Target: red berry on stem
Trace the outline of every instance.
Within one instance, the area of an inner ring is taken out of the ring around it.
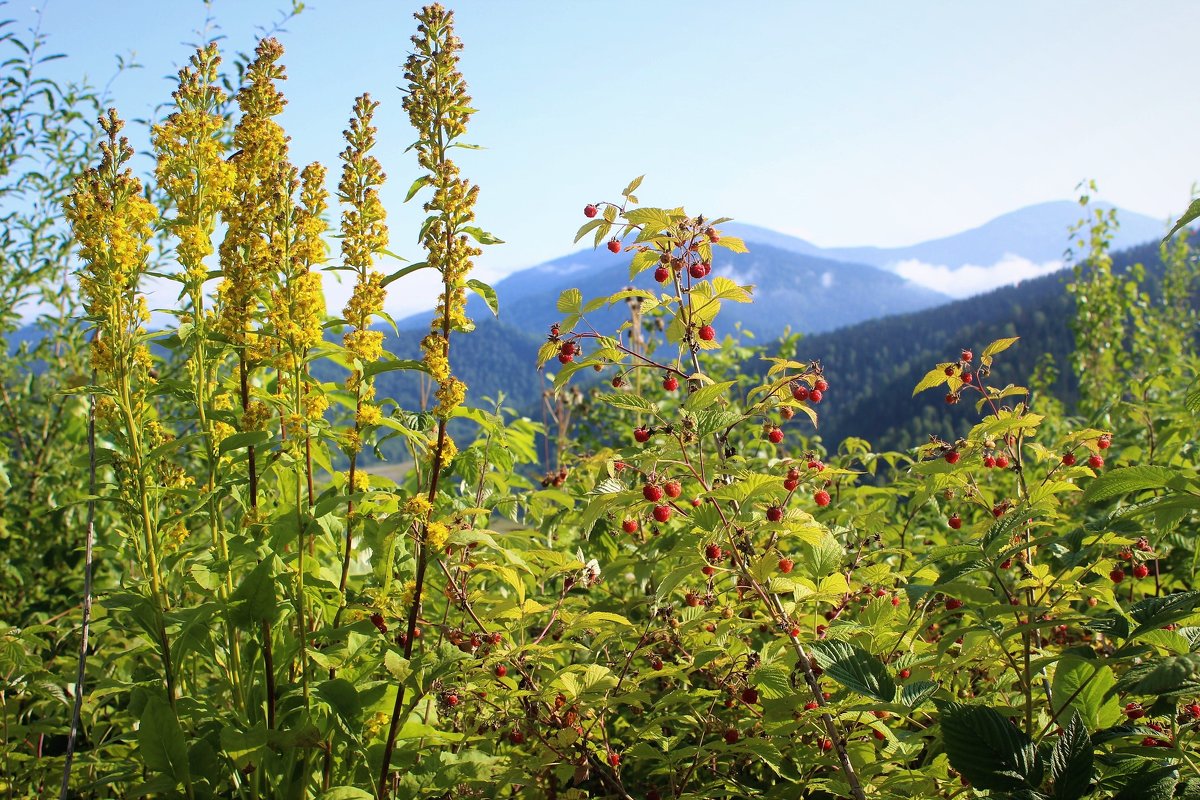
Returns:
[[[1105,434],[1100,437],[1097,442],[1098,449],[1108,449],[1111,444],[1111,435]]]
[[[757,690],[752,687],[746,687],[741,694],[742,701],[747,704],[754,704],[758,702],[759,698],[759,694]]]
[[[833,749],[833,743],[831,739],[826,737],[821,739],[820,744],[821,750],[827,752]]]
[[[1098,455],[1092,455],[1087,462],[1092,469],[1097,470],[1102,469],[1104,465],[1104,461],[1102,457]]]
[[[623,531],[630,534],[635,533],[638,529],[638,521],[635,519],[629,518],[631,519],[625,519],[622,524]]]
[[[717,544],[711,543],[707,545],[706,544],[705,553],[707,560],[712,561],[717,561],[721,559],[723,555],[722,548]]]
[[[642,425],[634,430],[634,439],[639,443],[644,443],[648,441],[650,437],[650,431]]]
[[[621,252],[621,245],[619,241],[614,238],[608,242],[607,246],[610,252],[615,254]]]
[[[945,601],[945,608],[949,611],[953,611],[962,607],[963,603],[960,599],[954,598],[947,598]]]
[[[661,523],[666,523],[671,518],[672,510],[669,505],[656,505],[653,511],[653,515],[656,520]]]
[[[660,266],[654,272],[654,280],[660,283],[666,283],[670,277],[670,273],[666,267]]]
[[[973,359],[973,355],[972,351],[968,349],[964,349],[961,353],[961,360],[965,362],[971,362]]]
[[[783,516],[783,509],[779,506],[769,506],[766,512],[766,517],[769,522],[779,522]]]
[[[816,404],[821,402],[823,398],[823,394],[822,390],[815,388],[809,392],[809,398],[810,402]]]
[[[792,394],[794,399],[801,402],[808,400],[810,393],[808,388],[802,384],[799,384],[793,389]]]
[[[593,218],[597,215],[598,211],[597,207],[593,204],[589,204],[585,206],[584,212],[585,216],[589,218]]]
[[[994,468],[996,465],[996,458],[992,455],[986,455],[983,460],[983,465],[987,468]]]
[[[715,329],[710,325],[704,325],[698,330],[698,335],[701,340],[708,341],[715,339]]]
[[[682,489],[680,482],[673,479],[666,482],[663,487],[666,495],[671,498],[677,498],[680,496]]]
[[[704,265],[700,263],[695,263],[690,266],[689,271],[690,276],[694,279],[700,279],[704,277],[706,273],[705,272]]]
[[[956,530],[961,529],[962,525],[962,521],[960,516],[956,513],[951,515],[948,519],[948,523],[951,528]]]
[[[1121,583],[1125,577],[1125,572],[1119,567],[1115,567],[1109,574],[1110,580],[1114,583]]]
[[[657,485],[648,483],[643,486],[643,495],[646,500],[650,502],[658,502],[663,497],[663,490]]]
[[[1141,579],[1147,577],[1149,573],[1149,568],[1144,562],[1133,567],[1132,572],[1133,578]]]
[[[506,677],[507,673],[507,668],[504,664],[496,665],[495,671],[495,675],[500,678]]]
[[[739,740],[740,734],[738,730],[734,728],[727,728],[723,735],[725,741],[729,744],[734,744]]]
[[[518,745],[524,743],[525,739],[524,734],[518,730],[513,730],[509,735],[510,743]]]
[[[1068,452],[1062,455],[1062,464],[1069,467],[1075,465],[1076,461],[1076,458],[1073,452]]]
[[[945,453],[944,458],[946,462],[953,465],[959,462],[960,458],[960,454],[957,450],[952,450]]]
[[[898,674],[901,679],[908,679],[911,675],[911,671],[906,668],[900,670]]]
[[[679,385],[675,376],[669,374],[663,381],[662,385],[663,389],[669,392],[673,392],[677,390]]]
[[[823,392],[827,391],[828,387],[828,383],[822,378],[817,378],[812,387],[817,391]]]
[[[607,758],[610,765],[616,768],[620,763],[620,754],[615,752],[610,751]]]
[[[817,505],[821,507],[825,507],[829,505],[831,501],[831,497],[827,490],[821,489],[814,494],[814,500]]]
[[[786,574],[791,572],[794,566],[794,562],[789,558],[784,557],[779,560],[778,565],[780,572]]]
[[[768,432],[767,438],[774,444],[778,444],[784,440],[784,432],[779,427],[773,427]]]
[[[998,454],[995,459],[995,464],[996,468],[1001,469],[1006,469],[1009,465],[1009,461],[1007,457],[1003,454]]]

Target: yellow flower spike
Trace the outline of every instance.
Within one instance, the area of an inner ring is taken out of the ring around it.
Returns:
[[[426,528],[426,542],[433,550],[439,550],[444,547],[449,538],[450,530],[447,525],[440,522],[429,522]]]

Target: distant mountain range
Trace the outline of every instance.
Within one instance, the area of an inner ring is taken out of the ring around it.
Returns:
[[[997,218],[977,228],[943,238],[897,248],[859,247],[823,248],[796,237],[744,223],[722,225],[724,233],[744,238],[751,252],[737,255],[718,249],[713,272],[755,287],[753,305],[726,304],[717,320],[718,329],[731,330],[739,322],[763,338],[779,336],[787,329],[811,335],[886,316],[919,311],[946,302],[1054,272],[1062,267],[1068,228],[1084,214],[1077,202],[1056,201],[1026,207]],[[599,248],[580,251],[509,275],[495,285],[499,298],[501,323],[539,338],[560,317],[554,305],[564,288],[579,287],[586,299],[599,297],[631,284],[627,272],[630,257]],[[1119,249],[1162,237],[1165,224],[1141,214],[1118,210],[1119,227],[1112,246]],[[625,309],[619,306],[589,315],[589,322],[600,332],[613,331],[624,319]],[[422,328],[427,324],[428,312],[399,321],[399,328]],[[482,300],[472,297],[468,309],[475,318],[491,316]],[[631,285],[656,290],[649,272],[641,274]]]

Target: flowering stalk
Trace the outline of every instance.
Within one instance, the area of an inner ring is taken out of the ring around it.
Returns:
[[[465,313],[465,292],[473,258],[481,252],[468,241],[467,233],[483,239],[480,233],[468,229],[479,188],[459,176],[459,169],[448,157],[448,151],[464,133],[471,113],[465,82],[457,69],[461,41],[453,34],[453,14],[436,4],[425,7],[415,16],[419,22],[417,35],[412,38],[416,50],[406,62],[405,76],[410,86],[403,105],[419,135],[415,148],[420,166],[428,173],[420,180],[433,188],[433,197],[423,206],[430,214],[422,230],[422,243],[428,254],[427,263],[441,273],[443,287],[429,333],[421,342],[425,366],[437,386],[434,413],[438,421],[432,447],[424,513],[417,519],[416,572],[409,604],[403,655],[411,658],[430,550],[444,543],[448,530],[444,524],[430,519],[438,492],[439,476],[458,450],[447,432],[447,423],[465,397],[466,386],[450,373],[450,331],[471,329]],[[405,686],[399,686],[382,760],[378,791],[380,798],[388,796],[390,764],[404,705]]]
[[[107,139],[101,142],[101,163],[78,177],[64,207],[85,264],[79,278],[86,312],[96,329],[91,346],[92,364],[105,391],[97,412],[124,447],[123,459],[117,464],[127,507],[138,509],[134,524],[140,527],[168,699],[173,709],[175,700],[175,680],[165,622],[166,595],[159,566],[159,534],[156,515],[151,508],[150,495],[157,490],[153,473],[145,461],[147,429],[153,410],[146,396],[153,379],[150,373],[151,359],[142,325],[150,319],[145,299],[138,291],[139,280],[147,268],[153,224],[158,212],[143,196],[141,183],[125,165],[134,154],[126,138],[118,136],[123,124],[113,109],[99,119]]]
[[[344,344],[351,359],[351,371],[345,387],[356,396],[354,426],[348,433],[345,447],[349,460],[347,493],[352,497],[367,487],[366,477],[358,472],[358,460],[364,433],[380,422],[380,407],[373,402],[375,393],[374,382],[365,370],[382,356],[383,333],[372,329],[373,319],[382,312],[385,296],[384,277],[373,265],[376,254],[386,249],[388,241],[385,210],[378,196],[378,189],[386,178],[377,159],[369,153],[374,147],[376,130],[371,124],[378,103],[365,94],[357,98],[345,137],[348,144],[342,153],[343,169],[338,189],[340,198],[347,206],[341,220],[343,264],[356,273],[356,285],[342,315],[351,327],[344,337]],[[353,542],[354,502],[352,498],[348,503],[342,568],[339,586],[344,607]]]
[[[285,78],[284,69],[277,62],[284,50],[277,40],[269,38],[258,42],[255,58],[247,68],[245,86],[238,92],[237,101],[243,116],[234,130],[233,143],[236,153],[231,159],[236,168],[231,201],[225,217],[228,228],[219,251],[223,280],[219,288],[220,329],[239,350],[239,382],[243,431],[260,430],[268,417],[266,406],[250,398],[250,372],[266,356],[261,341],[250,330],[260,305],[260,299],[277,267],[273,260],[267,232],[272,223],[271,196],[279,168],[287,159],[287,138],[281,127],[273,118],[282,112],[285,101],[274,83]],[[254,446],[247,446],[250,522],[257,522],[258,480]]]
[[[181,282],[190,307],[181,318],[180,338],[191,348],[186,365],[191,374],[200,431],[204,435],[208,523],[214,547],[222,560],[228,562],[229,552],[216,492],[220,433],[216,423],[209,417],[214,381],[209,349],[211,315],[205,308],[204,285],[209,276],[205,260],[215,252],[212,242],[217,217],[231,202],[235,167],[225,159],[220,137],[226,123],[220,112],[226,96],[218,84],[220,59],[215,42],[197,50],[187,67],[179,71],[179,87],[173,94],[176,110],[152,129],[152,142],[157,155],[156,182],[175,208],[175,218],[167,222],[168,229],[177,241],[176,256],[182,268]],[[232,624],[226,618],[226,640],[229,653],[228,676],[235,703],[245,705],[240,683],[239,653]],[[232,575],[227,572],[218,594],[226,602],[233,592]]]

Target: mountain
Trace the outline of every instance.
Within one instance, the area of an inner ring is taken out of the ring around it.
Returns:
[[[755,288],[753,305],[726,303],[716,321],[717,330],[733,330],[737,322],[753,330],[760,337],[778,338],[787,329],[809,333],[826,331],[884,315],[925,309],[948,301],[947,296],[875,267],[807,255],[755,242],[748,253],[738,254],[716,249],[712,273]],[[629,254],[618,256],[602,249],[581,251],[510,275],[495,285],[500,305],[499,322],[540,338],[562,316],[554,307],[559,294],[568,287],[580,288],[586,300],[601,297],[630,285],[651,290],[660,290],[648,270],[632,281],[628,280]],[[628,316],[623,303],[587,315],[588,322],[598,331],[613,333]],[[470,298],[468,310],[475,320],[492,316],[478,297]],[[422,313],[397,322],[401,329],[424,327],[429,317]]]
[[[801,254],[876,266],[896,273],[918,284],[958,297],[967,297],[1001,286],[1052,273],[1062,267],[1068,229],[1085,214],[1077,202],[1063,200],[1031,205],[1003,215],[975,228],[949,236],[902,247],[820,247],[802,239],[744,223],[728,223],[723,229],[753,244],[759,243]],[[1113,238],[1112,249],[1122,249],[1161,237],[1166,231],[1165,221],[1117,208],[1120,225]],[[1115,207],[1110,204],[1096,203],[1091,208],[1108,210]]]

